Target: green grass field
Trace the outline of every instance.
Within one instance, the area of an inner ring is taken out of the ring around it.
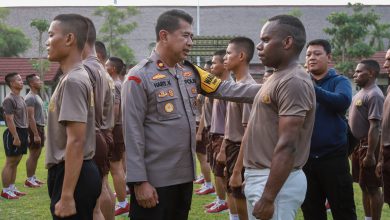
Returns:
[[[40,220],[51,219],[49,208],[49,199],[46,185],[40,188],[34,189],[24,188],[23,185],[26,175],[25,163],[27,156],[25,154],[18,168],[16,183],[16,185],[20,190],[28,193],[29,194],[15,201],[0,199],[0,220],[22,220],[29,219]],[[214,195],[201,196],[193,195],[192,207],[189,219],[192,220],[204,220],[208,219],[213,220],[220,220],[228,219],[228,213],[226,212],[219,214],[206,214],[202,206],[214,200]],[[354,184],[355,192],[355,201],[357,208],[358,219],[364,219],[364,216],[361,201],[361,192],[358,186]],[[47,171],[44,167],[44,157],[45,153],[43,152],[38,165],[36,176],[45,181],[47,176]],[[385,205],[382,214],[382,219],[386,220],[390,219],[390,211],[387,205]],[[5,159],[4,149],[1,141],[0,160],[0,167],[3,167]],[[300,210],[296,219],[303,219],[301,211]],[[125,215],[116,217],[121,220],[128,219]],[[0,127],[1,135],[3,132],[5,127]],[[332,219],[330,214],[328,214],[330,220]],[[196,188],[200,186],[196,185],[193,187]]]

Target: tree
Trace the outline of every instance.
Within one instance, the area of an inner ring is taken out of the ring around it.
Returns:
[[[336,68],[345,74],[350,76],[353,72],[357,61],[363,58],[369,57],[375,53],[374,48],[368,44],[368,38],[372,33],[372,29],[378,24],[380,17],[379,15],[375,13],[373,9],[363,10],[367,8],[362,4],[358,3],[353,5],[349,3],[347,7],[351,8],[353,13],[349,15],[345,12],[335,12],[330,14],[327,19],[332,25],[332,27],[326,28],[325,27],[324,32],[331,36],[331,42],[333,49],[333,57],[336,63]]]
[[[378,23],[373,25],[375,26],[371,32],[370,46],[374,47],[375,50],[379,51],[383,51],[385,48],[384,43],[384,39],[390,39],[390,24],[378,24]]]
[[[130,22],[129,18],[139,13],[135,7],[130,6],[123,9],[113,6],[105,6],[103,7],[98,7],[94,14],[98,16],[102,16],[104,18],[104,22],[100,30],[100,35],[101,40],[107,44],[107,48],[109,52],[110,56],[117,56],[121,58],[128,64],[134,64],[135,62],[134,54],[131,48],[124,43],[127,42],[123,39],[123,35],[131,33],[137,26],[137,22]]]
[[[16,28],[10,27],[5,23],[6,19],[7,18],[9,14],[9,10],[5,8],[0,8],[0,56],[7,57],[17,56],[21,53],[22,53],[28,49],[30,45],[30,40],[26,37],[22,31]]]
[[[303,14],[301,10],[297,8],[292,9],[289,13],[286,14],[299,18],[301,18]]]
[[[33,19],[30,24],[31,27],[35,27],[37,29],[38,33],[38,60],[32,60],[30,61],[33,67],[39,74],[42,81],[43,83],[44,81],[44,77],[45,73],[49,70],[50,62],[45,59],[43,59],[43,53],[44,49],[43,45],[43,41],[42,36],[43,38],[43,33],[47,31],[50,25],[48,21],[44,19]],[[45,90],[43,89],[41,91],[41,98],[45,98],[44,94]],[[44,88],[44,84],[43,87]]]

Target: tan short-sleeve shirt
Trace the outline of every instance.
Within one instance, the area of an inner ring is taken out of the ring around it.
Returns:
[[[381,135],[382,140],[382,144],[385,146],[390,146],[390,85],[387,90],[387,94],[384,103],[383,111],[382,124],[382,137]]]
[[[382,120],[382,113],[383,107],[384,97],[382,92],[377,85],[373,85],[368,88],[364,88],[359,91],[352,99],[352,103],[349,110],[349,120],[348,120],[352,133],[356,138],[360,139],[364,138],[368,136],[369,126],[370,128],[369,120]]]
[[[225,139],[229,140],[233,142],[241,142],[245,131],[245,127],[248,122],[250,113],[252,106],[251,104],[244,103],[228,102],[227,107],[226,117],[225,134]],[[246,77],[236,83],[255,84],[256,82],[252,77],[249,73]]]
[[[304,118],[304,122],[295,143],[296,152],[295,153],[294,168],[301,168],[307,161],[310,149],[310,143],[315,117],[315,107],[316,105],[314,88],[310,77],[300,65],[295,64],[284,70],[277,71],[267,80],[258,93],[255,98],[247,127],[248,137],[243,141],[244,151],[244,167],[260,169],[270,168],[274,150],[278,141],[279,117],[284,116],[296,116]]]
[[[3,106],[4,114],[9,115],[13,115],[14,117],[14,123],[16,127],[21,128],[26,128],[28,127],[27,108],[24,98],[22,96],[13,94],[14,93],[9,93],[5,98],[2,104]]]
[[[114,85],[115,83],[115,102],[113,103],[121,105],[121,95],[122,81],[118,80],[115,80]],[[122,123],[122,115],[123,114],[119,113],[118,117],[115,121],[116,126],[117,125],[121,125]],[[121,113],[121,106],[120,108],[119,107]]]
[[[46,155],[46,167],[48,168],[65,160],[65,153],[67,140],[66,125],[67,122],[77,122],[86,123],[86,134],[84,148],[84,160],[92,159],[95,153],[95,124],[94,111],[93,92],[90,80],[88,74],[82,65],[78,65],[67,73],[63,75],[50,100],[49,107],[47,131],[47,140],[46,144],[47,148]]]

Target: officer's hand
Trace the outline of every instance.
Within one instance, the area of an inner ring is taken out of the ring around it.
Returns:
[[[242,181],[241,172],[235,172],[233,171],[231,178],[230,176],[229,185],[231,187],[241,187],[242,185]]]
[[[19,147],[20,145],[21,147],[21,142],[18,136],[14,138],[13,142],[13,146]]]
[[[271,219],[273,217],[274,209],[274,202],[270,200],[267,200],[263,198],[262,198],[258,201],[257,201],[254,207],[252,214],[254,216],[258,219],[265,220]]]
[[[39,135],[34,135],[34,143],[38,145],[42,144],[41,143],[41,139]]]
[[[378,178],[382,177],[382,172],[383,162],[381,161],[379,161],[376,167],[375,173]]]
[[[64,198],[66,197],[61,197],[61,198],[55,205],[55,207],[54,214],[59,217],[62,218],[74,215],[77,213],[76,208],[74,197]]]
[[[221,151],[217,154],[216,160],[218,161],[216,162],[224,165],[226,164],[226,153],[223,151]]]
[[[152,208],[156,206],[159,202],[158,199],[158,195],[156,189],[148,182],[144,182],[140,185],[135,185],[134,188],[136,199],[139,205],[144,208]]]
[[[201,142],[202,140],[202,134],[198,134],[197,132],[196,136],[196,140],[197,142]]]
[[[376,162],[375,156],[373,155],[371,155],[367,154],[363,160],[363,167],[370,167],[375,166]]]

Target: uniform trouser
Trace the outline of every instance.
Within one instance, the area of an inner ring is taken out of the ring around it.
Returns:
[[[305,220],[326,220],[327,218],[325,203],[326,199],[328,199],[333,217],[334,220],[357,220],[354,199],[353,188],[348,159],[346,155],[340,155],[338,156],[332,156],[325,158],[316,159],[310,158],[307,162],[303,169],[306,175],[308,184],[308,188],[305,200],[302,206],[303,215]]]
[[[85,160],[82,165],[79,178],[78,179],[74,193],[74,197],[76,205],[77,214],[66,218],[59,218],[54,215],[54,211],[56,203],[60,200],[61,196],[65,170],[65,162],[55,165],[48,170],[48,182],[47,180],[49,196],[51,200],[50,207],[53,219],[80,220],[93,220],[93,212],[96,202],[100,195],[101,191],[102,184],[98,169],[94,161],[90,160]]]
[[[191,205],[193,187],[193,183],[187,183],[169,186],[156,188],[158,196],[159,204],[152,208],[144,208],[138,205],[134,191],[133,187],[130,186],[131,190],[131,194],[130,209],[131,211],[129,215],[131,220],[187,220]]]
[[[304,199],[306,191],[306,179],[304,174],[302,170],[298,169],[291,172],[283,186],[277,196],[274,203],[274,214],[272,220],[294,220],[298,209],[302,203]],[[244,189],[245,195],[247,199],[247,205],[248,215],[249,219],[253,220],[257,219],[252,215],[255,204],[260,199],[264,190],[265,185],[268,179],[270,170],[268,169],[252,169],[246,168],[244,176],[245,178],[245,185]]]

